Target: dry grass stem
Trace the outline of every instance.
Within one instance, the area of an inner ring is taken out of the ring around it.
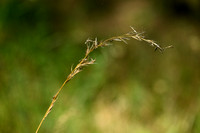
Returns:
[[[125,34],[120,36],[112,37],[103,41],[98,42],[97,38],[93,39],[95,40],[89,39],[87,39],[85,43],[87,46],[86,52],[85,55],[81,61],[73,68],[71,68],[71,72],[66,79],[55,95],[54,95],[51,103],[45,114],[42,119],[36,131],[36,133],[38,133],[39,130],[41,126],[45,119],[48,115],[52,109],[56,101],[59,94],[63,88],[66,83],[68,82],[86,66],[92,64],[94,64],[95,60],[95,59],[90,58],[89,55],[92,52],[96,49],[100,47],[108,46],[111,42],[118,41],[125,42],[123,43],[128,44],[127,41],[131,39],[135,39],[139,41],[143,41],[147,42],[151,46],[155,48],[155,50],[160,50],[158,51],[163,52],[165,49],[172,48],[172,46],[168,46],[163,48],[152,40],[151,40],[144,38],[143,33],[139,33],[132,27],[131,26],[131,31]]]

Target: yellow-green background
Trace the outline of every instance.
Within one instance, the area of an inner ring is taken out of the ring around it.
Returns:
[[[0,0],[0,133],[28,133],[35,132],[38,125],[50,103],[53,96],[57,91],[69,73],[72,65],[75,66],[84,55],[86,48],[84,44],[85,40],[89,37],[93,38],[97,36],[99,41],[113,36],[120,35],[129,31],[131,26],[141,32],[145,31],[145,36],[156,41],[163,46],[172,45],[175,47],[166,51],[163,54],[156,51],[146,43],[133,40],[129,41],[128,45],[116,43],[108,47],[100,48],[94,52],[91,57],[97,60],[95,64],[87,67],[65,86],[51,112],[44,122],[39,133],[200,133],[200,97],[200,2],[197,0],[133,0]]]

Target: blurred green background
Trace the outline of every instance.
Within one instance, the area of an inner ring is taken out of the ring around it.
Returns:
[[[0,0],[0,133],[24,133],[35,132],[38,125],[50,103],[53,96],[57,91],[69,73],[72,65],[76,65],[85,54],[86,46],[83,44],[88,37],[96,37],[101,40],[128,32],[131,25],[140,32],[145,31],[145,36],[156,41],[163,46],[172,45],[175,47],[166,51],[163,54],[156,52],[144,42],[139,42],[135,40],[131,40],[128,45],[117,43],[109,47],[100,48],[93,53],[91,57],[97,59],[96,64],[87,67],[65,86],[58,99],[52,111],[44,122],[39,133],[158,133],[200,133],[200,97],[200,0],[194,0],[79,0]]]

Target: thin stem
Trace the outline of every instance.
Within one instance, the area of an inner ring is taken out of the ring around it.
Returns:
[[[81,71],[83,67],[88,65],[91,64],[92,64],[96,61],[92,59],[90,61],[89,58],[89,54],[99,47],[108,46],[108,42],[109,43],[113,41],[121,41],[127,44],[126,40],[135,39],[139,41],[144,41],[148,43],[152,46],[155,47],[155,50],[159,49],[161,52],[166,49],[169,48],[173,47],[172,46],[168,46],[164,48],[161,47],[153,41],[148,39],[145,39],[142,35],[141,33],[137,33],[136,30],[134,30],[131,26],[132,31],[126,34],[119,36],[109,38],[99,43],[98,44],[97,39],[96,37],[94,41],[89,39],[86,41],[87,47],[86,53],[84,57],[82,59],[71,72],[66,79],[57,92],[57,93],[53,96],[52,101],[47,110],[40,123],[37,128],[36,132],[34,133],[38,133],[39,130],[41,126],[45,119],[51,111],[53,107],[55,102],[56,102],[58,96],[65,85],[68,82],[77,74]]]

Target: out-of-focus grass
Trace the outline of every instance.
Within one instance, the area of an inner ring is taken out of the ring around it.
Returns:
[[[130,41],[128,45],[120,45],[118,44],[98,50],[91,56],[97,59],[97,63],[86,68],[71,81],[66,86],[59,97],[57,102],[52,111],[43,124],[40,132],[68,132],[72,133],[89,132],[95,132],[99,133],[103,132],[150,133],[158,132],[171,133],[198,133],[200,130],[199,104],[200,100],[200,78],[199,61],[200,57],[199,20],[192,15],[181,15],[171,12],[168,14],[170,7],[164,8],[160,5],[163,2],[154,5],[149,1],[119,1],[115,2],[97,1],[94,3],[90,1],[83,2],[79,1],[58,1],[57,3],[33,1],[16,1],[1,1],[0,10],[0,132],[19,133],[34,132],[50,102],[51,99],[66,77],[70,70],[72,64],[76,64],[84,55],[86,49],[83,42],[88,38],[86,37],[97,36],[101,39],[127,32],[131,24],[137,29],[146,31],[146,36],[164,45],[172,44],[175,48],[167,51],[162,54],[154,52],[152,48],[143,43],[135,41]],[[107,8],[103,7],[107,4]],[[70,3],[71,6],[66,6]],[[93,8],[96,6],[100,8]]]

